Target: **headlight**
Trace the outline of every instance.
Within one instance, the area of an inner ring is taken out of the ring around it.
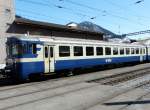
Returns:
[[[14,59],[7,59],[6,62],[7,65],[13,65],[14,61]]]

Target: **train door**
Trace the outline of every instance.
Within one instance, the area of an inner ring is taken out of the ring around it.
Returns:
[[[148,61],[148,47],[146,45],[146,61]]]
[[[140,62],[143,62],[143,50],[144,49],[140,48]]]
[[[44,48],[44,57],[45,69],[45,73],[55,72],[54,71],[54,46],[45,45]]]
[[[49,51],[50,57],[49,61],[50,63],[49,62],[50,66],[50,72],[54,72],[54,46],[49,46]]]

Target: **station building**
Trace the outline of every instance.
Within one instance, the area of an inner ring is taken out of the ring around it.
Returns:
[[[1,13],[0,14],[0,45],[1,49],[0,54],[0,64],[5,64],[6,52],[6,46],[5,44],[8,36],[9,37],[18,35],[21,36],[26,36],[24,35],[31,37],[62,37],[73,38],[86,39],[99,40],[103,40],[103,33],[96,32],[92,31],[82,30],[84,29],[73,28],[69,26],[57,24],[45,22],[37,21],[32,20],[20,17],[21,16],[16,16],[15,11],[15,5],[14,0],[0,0],[3,2],[0,2],[0,12],[3,12]]]

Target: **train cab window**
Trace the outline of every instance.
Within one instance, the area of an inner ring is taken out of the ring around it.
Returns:
[[[45,58],[48,58],[48,47],[45,47]]]
[[[83,47],[79,46],[74,46],[73,50],[74,48],[74,56],[83,56]]]
[[[6,48],[7,50],[7,55],[11,56],[12,55],[22,55],[27,53],[27,45],[25,44],[14,44],[8,45],[8,43]]]
[[[32,53],[35,54],[37,53],[36,46],[36,44],[32,44]]]
[[[69,57],[70,55],[70,46],[59,46],[59,56],[62,57]]]
[[[111,48],[110,47],[106,47],[105,50],[105,54],[107,55],[111,55]]]
[[[130,53],[130,48],[126,48],[126,55],[129,55]]]
[[[120,55],[124,55],[124,48],[120,48]]]
[[[96,54],[99,55],[103,55],[103,47],[96,47]]]
[[[135,53],[134,48],[131,48],[131,54],[134,54]]]
[[[94,54],[94,47],[86,47],[86,56],[93,56]]]
[[[119,48],[115,47],[113,49],[113,55],[118,55],[118,49]]]
[[[139,54],[139,48],[136,48],[136,54]]]
[[[30,51],[32,54],[36,54],[37,52],[36,44],[31,44],[29,45]]]
[[[18,51],[18,55],[22,55],[27,53],[27,45],[25,44],[19,44],[17,45]]]

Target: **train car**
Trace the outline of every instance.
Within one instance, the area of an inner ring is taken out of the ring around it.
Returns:
[[[147,61],[150,62],[150,45],[145,46],[147,47]]]
[[[93,67],[96,66],[114,64],[126,63],[135,62],[141,62],[146,61],[146,46],[142,45],[127,44],[121,43],[116,44],[114,43],[102,41],[90,40],[73,39],[69,38],[38,38],[24,37],[18,36],[20,37],[12,37],[8,38],[6,45],[7,45],[7,53],[6,68],[10,70],[10,75],[14,77],[19,79],[24,80],[28,79],[30,75],[34,75],[38,74],[43,75],[49,74],[56,73],[60,71],[72,71],[76,69]]]

